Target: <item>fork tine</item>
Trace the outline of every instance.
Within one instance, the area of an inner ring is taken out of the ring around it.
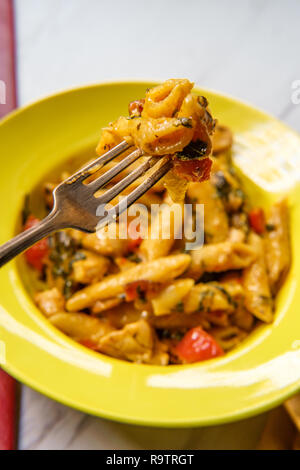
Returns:
[[[125,189],[133,182],[141,176],[154,165],[157,161],[156,157],[149,158],[149,159],[135,170],[108,190],[102,195],[96,199],[100,202],[107,203],[114,199],[118,195]]]
[[[122,171],[134,162],[143,155],[143,150],[137,149],[131,153],[112,168],[96,179],[92,182],[86,186],[92,191],[90,192],[95,193],[99,189],[105,185],[112,179]]]
[[[107,163],[131,147],[132,146],[125,141],[122,142],[101,156],[97,159],[90,163],[64,181],[64,183],[71,184],[79,184],[98,170]]]
[[[161,162],[157,163],[158,169],[154,172],[140,185],[126,197],[128,208],[132,204],[138,199],[161,179],[172,167],[172,163],[168,158],[167,161],[160,166]]]
[[[108,221],[113,221],[123,212],[129,207],[145,193],[158,181],[172,168],[172,163],[169,159],[161,165],[161,161],[157,163],[158,169],[154,172],[138,187],[127,196],[119,203],[112,209],[109,209],[106,216],[103,220],[98,222],[96,230],[98,230],[105,226]]]

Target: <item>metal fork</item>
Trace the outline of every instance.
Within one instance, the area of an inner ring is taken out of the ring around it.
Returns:
[[[99,197],[95,197],[95,193],[109,182],[122,171],[145,154],[139,149],[135,149],[117,164],[90,183],[84,181],[106,164],[133,146],[124,141],[70,177],[55,188],[53,192],[54,204],[51,213],[37,225],[25,231],[0,247],[0,267],[30,247],[43,238],[58,230],[69,228],[74,228],[85,232],[92,233],[101,228],[101,226],[113,221],[125,210],[138,199],[167,173],[170,169],[172,164],[166,157],[161,159],[150,157],[136,169]],[[125,197],[117,205],[98,216],[99,207],[104,207],[138,178],[148,172],[153,166],[153,172],[140,185]]]

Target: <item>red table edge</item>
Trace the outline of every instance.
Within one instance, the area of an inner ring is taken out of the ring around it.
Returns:
[[[4,82],[5,98],[6,103],[2,104],[3,99],[0,100],[0,118],[4,116],[17,107],[16,74],[15,45],[15,36],[14,5],[13,0],[0,0],[0,80]],[[16,448],[17,434],[17,427],[16,427],[18,411],[17,406],[18,401],[17,399],[18,389],[16,381],[0,368],[0,450],[12,450]]]

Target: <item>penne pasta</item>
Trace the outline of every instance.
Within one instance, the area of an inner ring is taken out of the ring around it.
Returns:
[[[127,325],[120,330],[109,333],[100,340],[98,348],[99,351],[114,357],[141,363],[159,363],[160,360],[162,365],[168,363],[168,355],[158,348],[154,330],[146,321],[142,319],[137,322]]]
[[[190,255],[179,254],[152,261],[135,267],[115,275],[109,276],[99,283],[89,286],[72,296],[67,303],[67,309],[70,311],[76,311],[84,309],[93,305],[98,300],[104,300],[124,293],[126,285],[138,279],[163,283],[169,280],[176,278],[186,270],[190,262]]]
[[[275,293],[281,285],[290,266],[290,260],[291,256],[290,252],[289,231],[289,221],[288,208],[286,200],[283,200],[272,206],[270,213],[267,219],[266,251],[267,265],[271,287],[273,292]]]
[[[272,321],[273,315],[273,304],[266,267],[264,253],[264,244],[262,238],[252,232],[249,237],[249,241],[252,247],[256,250],[257,254],[256,260],[248,267],[243,272],[243,285],[245,292],[245,299],[244,303],[247,310],[253,314],[257,318],[268,323]]]
[[[194,280],[190,279],[180,279],[171,283],[164,288],[158,295],[151,299],[154,315],[160,316],[168,314],[174,310],[179,309],[183,309],[183,300],[186,295],[190,292],[194,284]]]
[[[244,268],[250,265],[256,258],[256,252],[254,248],[244,243],[237,243],[226,241],[225,242],[208,245],[206,245],[201,248],[191,252],[191,263],[186,275],[195,279],[199,279],[206,272],[220,272],[224,271]]]

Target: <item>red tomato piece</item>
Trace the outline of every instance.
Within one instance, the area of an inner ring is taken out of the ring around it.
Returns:
[[[255,208],[250,211],[248,217],[249,219],[249,223],[251,227],[256,233],[261,234],[265,231],[265,215],[263,209],[259,208]]]
[[[37,270],[41,272],[43,268],[43,261],[49,252],[48,239],[43,239],[30,248],[25,252],[25,257],[28,264]],[[24,227],[24,230],[27,230],[37,225],[41,221],[32,215],[31,214],[28,218]]]
[[[174,170],[177,175],[181,178],[188,180],[188,181],[201,182],[209,179],[211,170],[212,162],[211,158],[205,157],[205,158],[190,160],[174,160]]]
[[[128,250],[129,252],[133,252],[139,247],[142,242],[143,239],[140,237],[136,239],[130,239],[128,243]]]
[[[209,334],[200,327],[195,327],[188,331],[182,339],[177,345],[174,350],[175,354],[185,363],[192,363],[206,360],[221,356],[224,354],[224,351],[211,335]]]
[[[87,339],[85,340],[83,340],[79,341],[80,344],[90,349],[95,351],[96,349],[97,351],[98,345],[91,340]]]
[[[130,116],[140,116],[142,112],[144,107],[145,99],[139,99],[141,100],[136,100],[129,103],[129,108],[128,106]]]

